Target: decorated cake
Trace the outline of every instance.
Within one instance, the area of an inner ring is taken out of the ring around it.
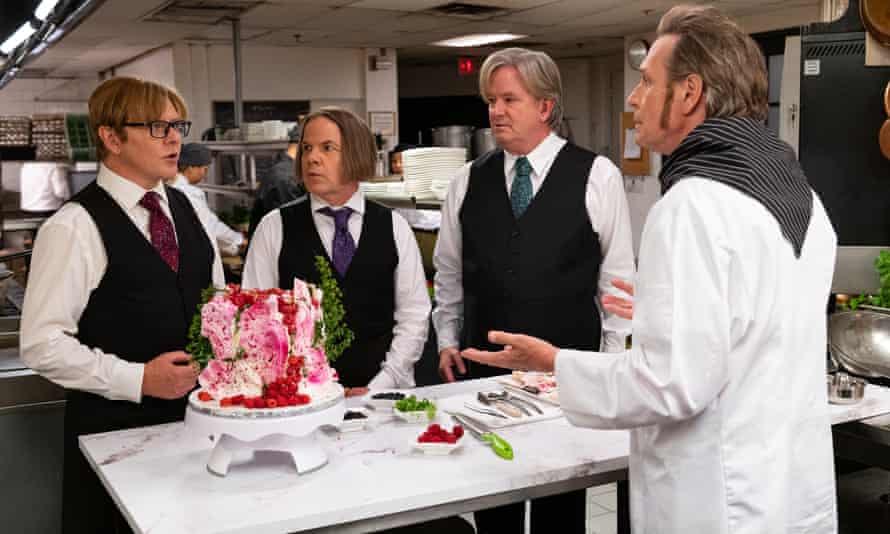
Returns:
[[[223,290],[217,291],[203,304],[190,332],[190,342],[187,350],[202,367],[198,380],[200,388],[191,395],[190,401],[195,407],[235,412],[250,410],[269,410],[284,411],[290,407],[302,407],[335,399],[343,395],[342,387],[337,383],[337,373],[330,365],[325,348],[326,334],[321,289],[295,278],[292,290],[273,289],[247,290],[230,284]]]

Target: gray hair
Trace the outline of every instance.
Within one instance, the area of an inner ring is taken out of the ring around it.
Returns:
[[[555,131],[559,128],[563,118],[564,110],[562,99],[562,85],[559,70],[552,58],[545,53],[517,47],[513,47],[500,50],[488,56],[484,62],[480,71],[479,86],[481,96],[487,100],[487,88],[494,72],[499,68],[505,66],[512,66],[516,68],[524,85],[532,96],[539,99],[549,99],[553,101],[554,105],[548,121],[550,128]]]

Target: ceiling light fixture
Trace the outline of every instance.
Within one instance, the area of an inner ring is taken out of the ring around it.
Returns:
[[[26,22],[0,45],[0,51],[4,54],[9,55],[14,50],[23,42],[33,35],[36,31],[29,22]]]
[[[35,10],[35,17],[41,21],[45,21],[53,10],[59,1],[60,0],[41,0],[40,4],[39,4]]]
[[[520,39],[528,36],[527,35],[506,33],[494,33],[490,34],[471,34],[452,38],[430,43],[435,46],[456,47],[472,47],[481,46]]]

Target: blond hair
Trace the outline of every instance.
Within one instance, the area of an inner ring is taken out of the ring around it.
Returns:
[[[545,53],[517,47],[513,47],[500,50],[488,56],[483,63],[480,71],[479,88],[481,96],[487,101],[488,97],[487,90],[494,72],[500,67],[511,66],[517,69],[521,80],[531,95],[538,99],[548,99],[554,102],[553,109],[548,120],[549,127],[553,130],[557,130],[562,122],[564,111],[562,99],[562,85],[559,70],[552,58]]]
[[[374,176],[377,153],[374,137],[366,123],[350,111],[339,107],[330,106],[322,108],[306,116],[302,122],[302,128],[297,157],[298,162],[302,162],[303,150],[302,141],[307,129],[308,124],[313,120],[320,117],[328,119],[338,127],[342,140],[341,147],[343,174],[348,180],[359,181],[366,180]],[[302,180],[302,173],[301,164],[296,164],[296,175],[298,179]]]
[[[181,96],[173,89],[158,83],[133,77],[115,77],[101,83],[91,95],[89,101],[89,114],[90,132],[97,150],[98,159],[102,162],[109,153],[99,135],[99,128],[103,126],[113,129],[124,142],[127,138],[124,122],[145,122],[158,120],[165,110],[167,102],[170,102],[182,119],[187,119],[187,108]]]
[[[657,30],[658,37],[675,35],[679,37],[667,64],[669,82],[678,82],[693,74],[699,75],[703,81],[707,118],[732,117],[748,117],[760,120],[766,120],[768,107],[767,78],[765,59],[758,45],[735,23],[714,7],[681,5],[674,7],[662,17]]]

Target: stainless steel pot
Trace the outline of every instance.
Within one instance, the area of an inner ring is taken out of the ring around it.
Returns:
[[[845,369],[859,375],[873,377],[890,377],[890,314],[864,310],[858,310],[832,314],[829,321],[829,341],[832,354]]]
[[[468,153],[472,147],[471,143],[473,128],[469,126],[456,126],[447,126],[432,128],[432,145],[439,147],[447,147],[466,148]]]
[[[472,157],[475,159],[488,152],[497,148],[497,144],[492,132],[491,128],[476,129],[473,135],[473,146]]]

